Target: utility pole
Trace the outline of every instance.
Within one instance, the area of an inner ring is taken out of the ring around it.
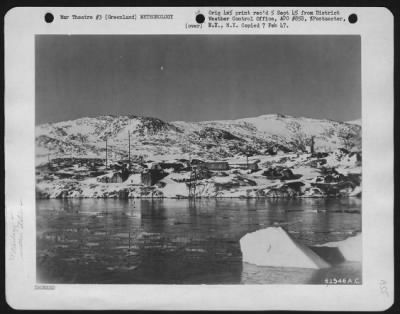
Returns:
[[[130,133],[128,130],[128,161],[129,159],[128,163],[130,169],[131,164],[130,149]]]
[[[314,154],[315,150],[314,152],[314,136],[312,136],[311,139],[311,149],[310,150],[311,154]]]
[[[189,199],[196,199],[196,187],[197,183],[198,175],[197,173],[198,169],[197,167],[191,167],[190,177],[189,184]]]
[[[190,172],[190,177],[188,185],[189,190],[188,197],[190,199],[192,195],[192,169],[190,166],[191,171]]]
[[[107,148],[108,150],[107,143],[107,138],[106,140],[106,170],[107,168],[107,160],[108,162],[107,157],[108,159],[107,152]]]
[[[197,172],[195,168],[194,177],[194,186],[193,197],[195,201],[196,198],[196,193],[197,177]]]
[[[249,146],[247,144],[246,149],[246,159],[247,169],[249,169],[249,165],[248,160],[249,151],[247,150],[249,150]]]
[[[191,156],[190,143],[189,139],[187,139],[186,148],[188,149],[189,157],[189,166],[191,169],[191,163],[192,159],[191,161],[192,157]]]

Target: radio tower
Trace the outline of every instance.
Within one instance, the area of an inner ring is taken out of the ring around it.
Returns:
[[[192,163],[192,159],[189,139],[188,142],[187,146],[189,150],[189,164],[190,170],[189,189],[189,199],[194,199],[196,198],[196,194],[197,176],[197,166],[193,167]]]
[[[128,165],[130,169],[131,164],[130,149],[130,133],[128,130]]]
[[[197,169],[195,166],[194,169],[191,165],[190,181],[189,182],[189,198],[195,200],[196,198],[196,194],[197,178],[198,180],[197,173]]]
[[[107,138],[106,140],[106,170],[107,168],[107,163],[108,159],[107,161],[108,156],[107,155],[108,155],[107,152],[108,147],[107,146]]]

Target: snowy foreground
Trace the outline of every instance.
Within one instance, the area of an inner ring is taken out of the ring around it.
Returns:
[[[321,154],[299,153],[301,154],[279,152],[274,155],[256,155],[249,158],[249,163],[258,160],[258,169],[253,171],[245,169],[232,168],[228,170],[208,171],[196,178],[196,188],[194,194],[197,198],[285,198],[308,197],[338,197],[361,196],[361,153],[350,153],[342,149],[337,149],[332,152]],[[164,169],[162,178],[152,185],[142,183],[140,169],[132,170],[125,181],[117,183],[103,183],[99,178],[107,176],[112,177],[113,172],[105,167],[102,160],[97,159],[98,165],[93,167],[93,159],[89,159],[79,158],[69,162],[44,162],[36,169],[36,198],[189,198],[190,174],[190,168],[172,169]],[[183,161],[182,156],[168,156],[169,159],[164,159],[160,156],[158,162],[165,162],[178,164]],[[154,160],[146,166],[151,169],[155,164]],[[235,162],[235,158],[231,158],[229,162]]]

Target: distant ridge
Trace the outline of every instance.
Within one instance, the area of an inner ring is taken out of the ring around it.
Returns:
[[[361,126],[362,125],[362,121],[360,117],[359,119],[348,121],[346,121],[346,123],[351,124],[357,125]]]
[[[360,120],[349,122],[342,122],[301,117],[295,117],[283,114],[267,114],[256,117],[251,117],[232,120],[222,120],[195,122],[187,122],[183,121],[167,122],[157,118],[132,115],[120,116],[105,115],[97,117],[87,117],[74,120],[43,124],[36,126],[36,160],[44,160],[48,158],[69,156],[80,157],[98,157],[103,158],[105,154],[105,141],[107,140],[109,158],[117,158],[127,157],[128,147],[128,132],[131,139],[131,151],[133,155],[145,156],[150,159],[159,156],[181,156],[185,154],[189,154],[210,159],[222,159],[245,154],[250,148],[254,154],[264,154],[271,150],[281,150],[285,152],[293,152],[304,151],[310,139],[314,137],[315,147],[320,151],[330,151],[340,148],[361,148],[361,131]]]

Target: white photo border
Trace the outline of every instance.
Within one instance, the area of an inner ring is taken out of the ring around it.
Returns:
[[[345,18],[355,12],[359,18],[356,24],[319,22],[311,23],[299,23],[286,29],[208,29],[186,29],[184,24],[193,22],[196,13],[218,8],[197,7],[135,8],[93,8],[52,7],[34,8],[21,7],[12,9],[5,15],[5,153],[6,193],[6,295],[8,304],[17,309],[75,309],[202,310],[372,310],[385,310],[394,303],[394,278],[393,211],[394,207],[393,166],[393,105],[394,99],[393,70],[394,66],[393,39],[394,17],[387,8],[337,8]],[[36,282],[35,155],[35,34],[194,34],[225,34],[270,35],[279,34],[360,35],[362,48],[362,143],[363,155],[362,220],[363,240],[362,285],[99,285],[61,284],[38,290]],[[127,14],[174,14],[174,20],[138,20],[133,23],[129,20],[99,21],[72,20],[64,21],[57,18],[60,14],[94,15],[107,13],[118,15]],[[56,18],[54,23],[46,23],[43,16],[50,11]]]

